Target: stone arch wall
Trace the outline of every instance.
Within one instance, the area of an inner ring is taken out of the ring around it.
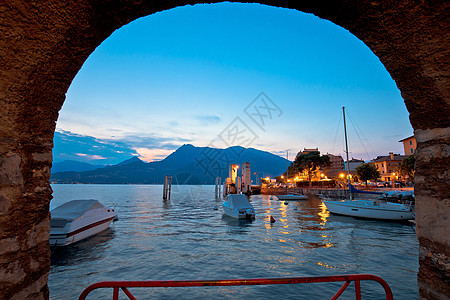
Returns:
[[[194,1],[171,0],[167,1],[97,0],[58,1],[54,0],[28,1],[10,0],[0,4],[0,225],[0,298],[23,299],[49,298],[47,280],[50,267],[48,239],[49,229],[49,204],[52,192],[49,182],[52,155],[53,135],[58,114],[72,80],[91,52],[115,30],[139,17],[178,6],[197,3]],[[450,209],[448,175],[450,147],[450,86],[449,81],[450,3],[446,1],[375,0],[371,1],[339,0],[327,2],[307,1],[264,1],[255,2],[300,10],[327,19],[347,29],[367,44],[380,59],[398,86],[407,107],[418,143],[416,176],[417,230],[420,246],[418,282],[422,299],[436,299],[450,297],[449,272],[449,222],[448,213]]]

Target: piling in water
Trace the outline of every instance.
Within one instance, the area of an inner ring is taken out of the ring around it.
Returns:
[[[216,177],[215,190],[215,198],[218,199],[220,198],[221,192],[220,190],[221,186],[221,177]]]
[[[163,195],[163,200],[170,200],[171,194],[171,188],[172,176],[167,175],[164,180]]]

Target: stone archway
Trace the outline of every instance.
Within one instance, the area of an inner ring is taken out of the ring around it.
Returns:
[[[0,3],[0,44],[0,100],[0,292],[1,298],[24,299],[48,298],[47,280],[50,267],[48,239],[49,229],[49,204],[52,192],[49,182],[52,154],[53,135],[58,114],[72,80],[84,62],[97,46],[115,30],[140,17],[177,6],[198,3],[194,1],[147,1],[116,0],[55,1],[45,0],[33,2],[11,0]],[[347,29],[367,44],[380,59],[397,84],[405,101],[418,144],[416,173],[417,231],[420,244],[420,267],[418,281],[421,297],[428,299],[450,297],[449,277],[450,238],[448,213],[450,209],[448,177],[450,130],[450,88],[449,79],[450,3],[445,1],[358,1],[344,0],[327,3],[313,2],[267,1],[254,2],[295,9],[327,19]]]

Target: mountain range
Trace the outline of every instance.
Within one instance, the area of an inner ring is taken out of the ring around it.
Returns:
[[[89,163],[72,160],[64,160],[66,161],[58,162],[54,162],[52,165],[52,173],[65,172],[71,171],[78,172],[89,171],[105,167],[107,165],[103,165],[89,164]]]
[[[52,170],[51,183],[114,184],[162,184],[165,175],[173,175],[173,184],[214,184],[216,177],[221,177],[223,181],[228,175],[228,164],[241,164],[249,161],[251,168],[253,181],[261,177],[272,177],[280,175],[286,170],[287,163],[286,159],[268,152],[255,149],[236,146],[225,149],[219,149],[207,147],[196,147],[186,143],[161,161],[147,163],[137,157],[133,157],[116,165],[102,166],[66,161],[54,164]]]

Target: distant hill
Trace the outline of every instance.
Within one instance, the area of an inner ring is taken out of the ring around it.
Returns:
[[[69,171],[80,172],[94,170],[96,169],[105,167],[105,165],[97,165],[71,160],[66,160],[61,162],[53,163],[52,168],[52,173],[61,172],[65,172]]]
[[[138,164],[142,163],[146,163],[142,161],[137,157],[133,157],[131,158],[121,162],[116,165],[117,166],[132,164],[138,163]]]
[[[198,147],[188,144],[182,146],[161,161],[146,163],[135,157],[118,164],[97,169],[78,172],[56,172],[52,174],[51,183],[80,183],[103,184],[162,184],[165,175],[173,175],[173,184],[213,184],[217,176],[222,177],[223,181],[228,175],[228,165],[232,163],[239,164],[246,162],[250,163],[252,174],[258,172],[251,177],[255,182],[256,176],[263,177],[269,176],[272,177],[282,174],[286,169],[286,159],[271,153],[251,148],[233,147],[225,149],[218,149],[206,147]]]

